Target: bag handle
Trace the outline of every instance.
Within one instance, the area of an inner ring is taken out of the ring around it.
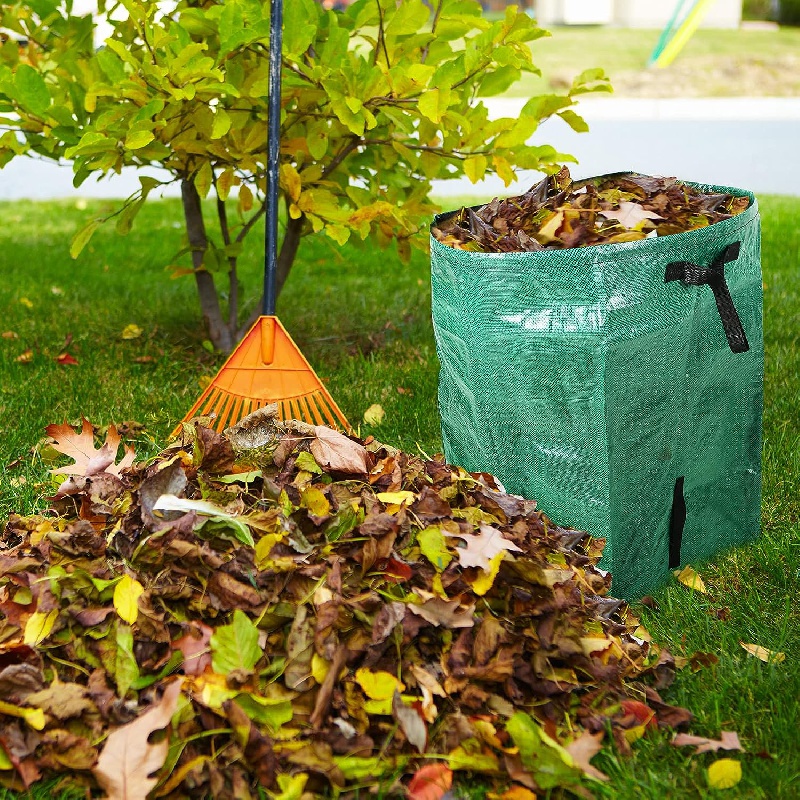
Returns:
[[[726,247],[713,261],[710,267],[703,267],[688,261],[680,261],[672,262],[666,266],[665,282],[679,280],[685,285],[699,286],[708,284],[712,291],[730,349],[736,354],[749,351],[749,344],[740,318],[733,303],[725,278],[724,270],[725,264],[736,260],[740,252],[740,242],[734,242]]]

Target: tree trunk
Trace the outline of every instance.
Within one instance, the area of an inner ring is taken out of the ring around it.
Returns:
[[[277,269],[277,289],[276,296],[279,296],[289,274],[295,259],[302,236],[302,233],[306,217],[302,216],[296,220],[288,216],[286,231],[281,246],[278,258]]]
[[[277,264],[276,289],[276,296],[279,296],[293,265],[302,237],[302,233],[306,218],[303,216],[298,219],[288,218],[285,234],[279,252]],[[248,330],[262,313],[263,295],[257,307],[253,312],[239,332],[240,337]]]
[[[210,340],[215,347],[225,352],[230,352],[235,344],[233,333],[223,318],[216,288],[211,273],[202,267],[205,253],[208,243],[202,212],[201,201],[193,182],[184,179],[181,183],[181,190],[184,213],[189,245],[191,249],[192,261],[202,314]]]

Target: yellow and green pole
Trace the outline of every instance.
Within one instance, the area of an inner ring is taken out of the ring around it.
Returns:
[[[685,0],[678,0],[672,15],[659,40],[647,64],[660,68],[669,66],[695,32],[714,0],[693,0],[680,24],[676,24],[687,4]]]

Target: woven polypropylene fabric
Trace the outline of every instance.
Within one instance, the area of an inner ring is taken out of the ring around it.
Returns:
[[[752,203],[742,214],[699,230],[626,243],[530,253],[478,253],[453,249],[431,238],[433,322],[440,364],[439,405],[446,458],[470,470],[494,473],[511,492],[535,499],[555,522],[580,528],[608,540],[602,565],[612,572],[614,595],[631,599],[640,596],[664,581],[673,567],[709,557],[728,547],[754,539],[759,534],[763,357],[760,223],[756,199],[748,191],[700,185],[702,190],[748,196]],[[738,259],[725,265],[725,279],[750,347],[745,353],[732,352],[710,287],[664,281],[667,264],[681,260],[708,267],[731,242],[741,242]],[[678,483],[687,513],[676,529],[673,508]]]

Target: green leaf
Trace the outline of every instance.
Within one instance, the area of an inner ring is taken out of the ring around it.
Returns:
[[[285,55],[302,56],[311,47],[317,32],[317,25],[319,13],[319,5],[313,0],[292,0],[284,4],[284,23],[283,50]]]
[[[337,513],[326,526],[324,531],[327,542],[335,542],[350,532],[364,521],[364,510],[361,508],[354,508],[350,504],[343,507]]]
[[[125,148],[129,150],[135,150],[140,149],[146,146],[156,138],[151,130],[138,130],[130,133],[126,136],[124,144]]]
[[[440,527],[436,526],[430,526],[419,533],[417,537],[417,541],[423,554],[428,559],[438,572],[444,571],[453,557],[447,547],[444,535]]]
[[[247,672],[251,672],[261,657],[262,653],[258,643],[259,637],[258,629],[245,613],[237,608],[234,612],[231,624],[217,628],[210,640],[210,645],[212,656],[212,669],[219,674],[226,674],[238,668]]]
[[[323,471],[312,454],[306,451],[302,451],[298,456],[295,463],[297,468],[315,474],[319,475],[323,474]]]
[[[14,78],[14,85],[18,100],[23,107],[37,115],[44,115],[50,106],[51,96],[43,77],[32,67],[26,64],[21,64],[16,71]]]
[[[581,771],[576,767],[572,756],[560,745],[545,733],[541,725],[524,712],[518,712],[506,722],[506,729],[519,749],[519,753],[523,766],[529,771],[536,782],[543,789],[572,786],[581,781]]]
[[[70,254],[73,259],[77,258],[78,256],[91,239],[95,231],[103,221],[96,218],[88,223],[76,233],[71,242],[70,249]]]
[[[258,695],[242,693],[236,697],[235,701],[248,716],[252,720],[258,724],[264,725],[273,733],[279,730],[281,726],[291,721],[293,717],[293,708],[291,700],[282,698],[275,699]]]
[[[139,667],[133,652],[133,636],[131,628],[125,624],[118,624],[116,631],[116,645],[113,664],[114,676],[119,696],[124,698],[140,675]]]
[[[231,121],[230,117],[224,109],[218,108],[215,113],[210,136],[211,139],[218,139],[227,134],[231,127]]]
[[[571,128],[577,132],[589,132],[589,126],[583,118],[572,110],[567,109],[558,113],[558,116],[562,118]]]

